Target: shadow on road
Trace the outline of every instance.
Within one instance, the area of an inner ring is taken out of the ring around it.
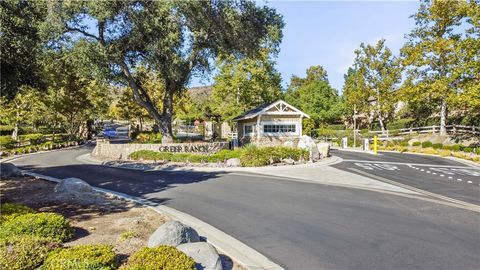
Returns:
[[[73,177],[79,178],[87,182],[93,186],[127,194],[141,198],[149,199],[149,201],[155,204],[161,204],[168,200],[168,198],[152,198],[147,195],[167,190],[176,186],[196,183],[217,178],[225,173],[215,172],[198,172],[187,169],[180,171],[143,171],[109,167],[101,165],[80,164],[76,165],[72,165],[45,167],[27,166],[18,166],[22,169],[62,179],[64,178]]]

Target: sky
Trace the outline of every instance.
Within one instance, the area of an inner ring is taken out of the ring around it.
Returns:
[[[285,89],[292,75],[304,76],[307,68],[314,65],[322,65],[327,71],[329,79],[332,86],[341,92],[344,81],[344,75],[353,62],[355,57],[354,50],[358,48],[362,42],[372,44],[382,38],[386,39],[386,45],[397,55],[405,40],[404,35],[410,32],[415,26],[414,20],[409,16],[415,13],[419,6],[419,1],[270,1],[268,2],[260,2],[276,9],[278,13],[282,14],[286,25],[283,31],[283,39],[281,44],[276,67],[282,76],[282,84]],[[190,86],[211,85],[213,80],[193,78]]]

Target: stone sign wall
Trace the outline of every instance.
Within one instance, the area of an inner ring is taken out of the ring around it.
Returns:
[[[149,150],[161,152],[184,153],[210,154],[215,153],[223,149],[229,149],[229,142],[197,143],[184,143],[162,144],[128,144],[130,143],[113,144],[108,141],[97,141],[97,144],[92,153],[93,156],[104,158],[119,159],[128,159],[133,152],[141,150]]]

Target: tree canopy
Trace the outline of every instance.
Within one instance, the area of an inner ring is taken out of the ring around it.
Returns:
[[[267,40],[276,48],[282,37],[281,30],[283,26],[282,17],[272,9],[265,6],[260,8],[253,1],[118,1],[92,1],[50,2],[49,23],[52,30],[56,30],[53,34],[60,33],[63,40],[76,43],[83,38],[95,43],[105,59],[110,65],[113,72],[119,73],[123,82],[127,83],[132,90],[135,100],[148,111],[151,117],[160,125],[165,141],[172,141],[171,123],[173,111],[173,95],[182,92],[193,74],[201,74],[211,70],[211,60],[220,54],[234,55],[238,57],[255,54],[263,43]],[[141,64],[158,72],[166,89],[163,99],[163,107],[161,112],[155,105],[147,91],[142,87],[134,68]],[[88,26],[93,22],[95,29]],[[74,38],[79,34],[82,38]]]

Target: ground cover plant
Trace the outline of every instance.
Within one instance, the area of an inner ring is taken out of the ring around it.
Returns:
[[[270,165],[268,164],[278,163],[285,159],[289,158],[296,161],[307,160],[308,158],[308,151],[304,149],[285,147],[257,147],[250,145],[243,148],[238,148],[234,150],[227,150],[225,149],[213,154],[207,155],[184,153],[179,153],[161,152],[149,150],[142,150],[134,152],[129,156],[133,160],[150,160],[159,161],[182,162],[200,163],[203,162],[223,162],[231,158],[239,158],[242,166],[249,167]]]
[[[174,247],[168,246],[158,246],[160,247],[150,248],[146,247],[141,249],[131,256],[128,261],[127,264],[119,269],[126,270],[135,270],[139,269],[146,270],[195,270],[195,261]]]
[[[105,244],[93,244],[89,245],[80,245],[66,248],[58,249],[50,253],[40,269],[43,270],[85,270],[94,269],[105,270],[116,269],[117,265],[117,256],[113,250],[112,246]]]

